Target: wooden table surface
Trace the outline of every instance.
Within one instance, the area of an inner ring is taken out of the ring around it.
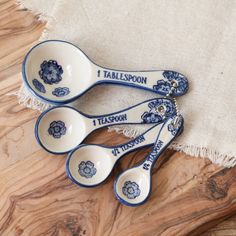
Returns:
[[[15,91],[21,86],[21,62],[26,52],[38,39],[44,27],[32,14],[25,10],[21,10],[15,5],[13,0],[0,0],[0,139],[0,236],[23,235],[94,235],[98,236],[113,235],[169,235],[201,235],[208,236],[219,235],[223,236],[236,235],[236,217],[232,216],[236,213],[236,168],[226,169],[212,164],[206,159],[193,158],[184,154],[171,151],[166,151],[159,160],[154,170],[153,177],[153,192],[148,202],[142,206],[134,208],[123,206],[115,199],[112,187],[114,178],[121,170],[139,161],[151,149],[147,148],[130,154],[118,164],[109,180],[101,186],[91,189],[80,188],[75,185],[65,176],[65,156],[56,156],[49,154],[40,148],[34,137],[34,125],[39,112],[31,110],[19,105],[16,97],[6,95]],[[85,142],[89,143],[116,144],[123,142],[128,139],[115,133],[109,133],[104,129],[92,134]]]

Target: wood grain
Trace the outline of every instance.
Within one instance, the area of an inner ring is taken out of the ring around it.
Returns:
[[[201,236],[235,236],[236,234],[236,216],[234,216],[226,220],[214,227],[210,229]]]
[[[212,164],[206,159],[193,158],[184,154],[171,151],[166,151],[159,160],[154,170],[153,177],[153,189],[151,197],[145,205],[134,208],[123,206],[115,199],[113,192],[113,179],[121,170],[133,165],[143,158],[149,152],[148,148],[129,154],[117,165],[112,175],[105,184],[93,189],[87,189],[76,187],[65,175],[65,156],[55,156],[47,153],[40,148],[35,141],[33,132],[35,120],[39,113],[18,105],[16,97],[5,95],[18,89],[21,83],[20,66],[23,56],[30,47],[39,37],[45,26],[27,11],[19,9],[12,0],[0,0],[0,139],[0,235],[6,236],[17,235],[94,235],[98,236],[113,235],[169,235],[202,235],[203,232],[236,213],[236,168],[224,169]],[[115,133],[109,133],[104,129],[93,133],[85,142],[112,145],[124,142],[128,139]],[[205,232],[204,236],[223,235],[236,235],[235,217],[224,222],[218,226]]]

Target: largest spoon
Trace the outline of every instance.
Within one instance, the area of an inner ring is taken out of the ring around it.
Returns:
[[[82,50],[76,46],[68,42],[59,40],[48,40],[35,45],[27,54],[24,60],[22,67],[23,80],[31,92],[38,97],[48,102],[59,104],[65,104],[73,101],[95,85],[103,83],[117,84],[129,86],[154,92],[160,95],[166,96],[171,92],[171,96],[180,96],[186,93],[188,89],[188,82],[185,76],[175,71],[163,70],[137,71],[129,71],[115,70],[102,67],[92,62]]]

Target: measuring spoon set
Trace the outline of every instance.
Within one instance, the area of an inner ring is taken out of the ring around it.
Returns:
[[[124,71],[105,68],[94,63],[77,47],[71,43],[59,40],[49,40],[40,43],[33,47],[27,54],[23,63],[22,70],[24,83],[33,94],[42,100],[57,105],[45,111],[38,117],[35,127],[35,135],[38,142],[46,151],[55,154],[63,154],[68,153],[66,164],[66,172],[69,178],[79,186],[88,187],[94,187],[104,182],[109,176],[118,160],[130,152],[148,146],[153,146],[151,152],[137,165],[119,174],[114,183],[114,191],[118,200],[125,205],[134,206],[143,204],[148,198],[151,192],[151,171],[156,161],[164,150],[168,147],[173,140],[183,132],[184,121],[178,110],[175,97],[183,95],[188,91],[188,81],[186,77],[178,72],[166,70],[138,71]],[[95,85],[106,83],[129,86],[153,92],[164,97],[151,99],[119,111],[104,115],[94,116],[86,114],[66,104],[75,100]],[[100,128],[120,124],[154,124],[147,131],[127,143],[111,147],[93,144],[87,145],[81,143],[93,131]]]

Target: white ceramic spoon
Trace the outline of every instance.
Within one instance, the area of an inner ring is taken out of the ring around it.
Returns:
[[[117,178],[114,183],[114,191],[117,198],[120,202],[126,205],[131,206],[135,206],[143,204],[148,198],[151,192],[151,171],[155,163],[161,154],[173,140],[175,138],[176,138],[183,129],[183,117],[179,115],[172,118],[169,118],[163,125],[152,150],[146,157],[142,163],[132,168],[126,170],[120,174]]]
[[[106,180],[112,171],[117,161],[122,157],[128,153],[140,148],[154,144],[157,135],[162,127],[162,123],[154,126],[136,138],[126,143],[120,145],[109,147],[101,145],[97,145],[93,144],[88,145],[84,144],[73,150],[68,156],[66,164],[66,171],[69,178],[75,183],[81,186],[86,187],[94,187],[100,184]]]
[[[63,106],[54,107],[42,113],[37,120],[35,127],[35,135],[37,140],[42,147],[49,152],[56,154],[61,154],[66,153],[77,147],[91,132],[99,128],[112,125],[119,124],[159,123],[160,123],[177,113],[174,102],[170,99],[164,98],[158,98],[156,99],[151,99],[115,113],[108,114],[100,116],[91,116],[83,113],[71,107]]]
[[[109,69],[97,65],[88,58],[86,54],[81,51],[78,47],[68,42],[57,40],[47,40],[36,45],[27,53],[22,66],[22,73],[24,82],[31,92],[38,97],[48,102],[62,104],[72,102],[92,87],[97,84],[105,83],[125,85],[147,90],[154,92],[161,95],[165,96],[171,92],[172,96],[180,96],[186,93],[188,89],[188,82],[185,76],[175,71],[163,70],[137,71],[126,71]]]

